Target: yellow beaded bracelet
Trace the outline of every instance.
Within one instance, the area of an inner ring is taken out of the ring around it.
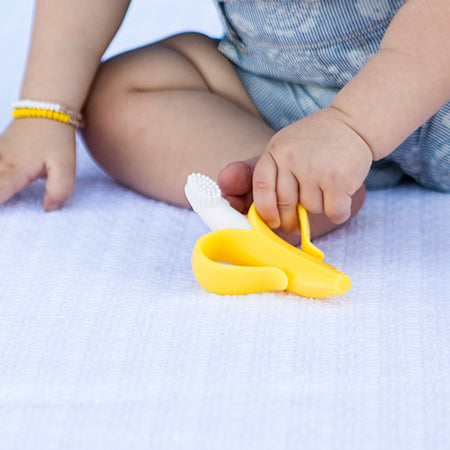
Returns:
[[[12,103],[14,110],[12,111],[12,115],[15,119],[26,118],[45,118],[58,121],[62,123],[70,124],[76,128],[79,128],[83,126],[83,121],[80,113],[71,110],[62,106],[62,105],[55,103],[44,102],[28,100],[19,100]]]

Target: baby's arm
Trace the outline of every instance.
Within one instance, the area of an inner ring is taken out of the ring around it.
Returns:
[[[349,217],[351,196],[362,184],[368,172],[371,162],[386,156],[445,103],[450,95],[450,38],[449,34],[450,12],[450,0],[408,0],[392,21],[377,53],[357,75],[336,96],[330,108],[326,108],[285,128],[275,135],[255,168],[253,183],[253,190],[255,205],[262,216],[270,226],[289,230],[296,226],[295,204],[299,201],[311,212],[316,213],[324,211],[334,222],[341,223]]]
[[[450,97],[450,0],[408,0],[394,18],[383,39],[379,50],[354,79],[349,82],[338,94],[331,105],[345,114],[349,121],[349,125],[364,138],[371,148],[374,160],[387,156],[413,132],[444,105]]]
[[[58,103],[75,110],[80,110],[84,102],[103,53],[122,22],[130,0],[58,0],[36,0],[34,24],[27,65],[20,98]],[[72,127],[52,120],[31,118],[14,120],[0,138],[0,203],[5,201],[38,177],[47,177],[44,205],[47,210],[58,209],[69,197],[73,189],[75,164],[74,139],[75,134]]]

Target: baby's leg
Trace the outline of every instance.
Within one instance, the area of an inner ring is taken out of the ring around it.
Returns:
[[[238,159],[248,159],[262,153],[273,132],[264,122],[241,84],[231,64],[217,49],[216,41],[199,34],[183,34],[169,38],[158,43],[119,55],[101,66],[85,108],[87,121],[83,136],[90,151],[101,167],[122,183],[148,196],[178,205],[187,206],[183,188],[188,174],[195,171],[202,172],[216,179],[219,171],[229,163]]]
[[[103,64],[98,73],[85,108],[87,123],[83,133],[86,144],[99,165],[124,185],[151,197],[181,206],[187,206],[183,188],[189,173],[198,171],[217,179],[222,169],[220,182],[225,194],[235,197],[251,198],[251,176],[255,158],[261,155],[274,132],[263,120],[243,87],[230,62],[218,52],[216,41],[202,35],[190,33],[175,36],[154,44],[119,55]],[[312,224],[312,236],[319,236],[337,227],[322,216]],[[364,197],[363,192],[354,198],[355,213],[361,207]],[[235,161],[250,161],[231,165]]]

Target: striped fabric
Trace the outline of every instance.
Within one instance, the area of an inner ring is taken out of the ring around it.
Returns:
[[[217,2],[224,18],[227,34],[220,47],[221,51],[238,66],[251,72],[291,82],[306,84],[319,84],[323,86],[341,87],[347,83],[376,52],[390,21],[402,4],[404,0],[393,0],[377,2],[372,0],[355,1],[317,0],[295,1],[290,0],[280,1],[254,1],[229,0]]]
[[[349,82],[378,50],[382,38],[392,19],[405,1],[399,0],[215,0],[226,31],[218,49],[233,63],[245,87],[263,116],[274,130],[278,130],[322,108],[329,106],[339,89]],[[440,111],[414,133],[383,161],[374,164],[366,183],[368,188],[385,188],[398,184],[407,175],[429,188],[450,192],[450,103],[447,103]]]

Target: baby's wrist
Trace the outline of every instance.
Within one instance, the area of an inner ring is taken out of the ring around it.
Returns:
[[[369,141],[359,129],[359,128],[353,119],[343,111],[335,106],[331,105],[331,106],[320,111],[326,112],[332,119],[339,121],[342,124],[347,127],[350,132],[358,137],[361,142],[362,146],[370,153],[370,157],[374,162],[376,159],[376,154]]]
[[[34,118],[25,118],[18,120],[12,120],[2,135],[7,145],[19,148],[23,146],[25,148],[38,147],[46,148],[46,151],[56,150],[57,154],[63,154],[75,151],[76,141],[76,132],[75,128],[54,120],[37,120]],[[47,142],[46,146],[42,147],[41,142]]]
[[[85,124],[81,113],[65,106],[59,103],[22,99],[10,103],[13,108],[12,115],[14,119],[33,118],[47,119],[70,125],[76,128],[80,128]]]

